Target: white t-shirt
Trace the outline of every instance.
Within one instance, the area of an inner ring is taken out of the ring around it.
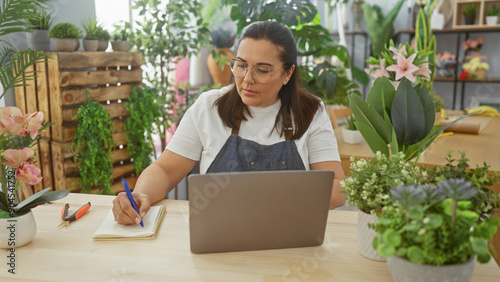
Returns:
[[[194,104],[187,110],[166,149],[185,157],[200,162],[200,173],[204,174],[219,152],[231,134],[231,128],[224,125],[218,113],[217,108],[214,103],[218,98],[229,90],[231,86],[220,89],[211,90],[201,94]],[[330,119],[322,102],[321,107],[316,113],[310,126],[300,139],[294,140],[305,167],[309,171],[309,164],[326,161],[340,161],[337,144]],[[285,140],[285,136],[281,137],[275,129],[271,134],[275,121],[282,102],[279,100],[274,104],[268,107],[249,107],[252,117],[241,121],[239,137],[254,141],[262,145],[271,145]]]

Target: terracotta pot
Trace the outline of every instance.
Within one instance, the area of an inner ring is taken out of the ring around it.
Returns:
[[[387,265],[390,273],[395,282],[409,281],[416,282],[438,282],[445,281],[466,282],[470,281],[474,269],[474,265],[476,260],[476,256],[471,257],[466,263],[460,264],[436,266],[433,265],[417,264],[405,259],[395,256],[387,258]]]
[[[79,46],[79,42],[78,39],[70,38],[65,38],[61,39],[59,38],[54,38],[54,45],[57,51],[64,52],[69,52],[77,50]]]
[[[214,84],[220,83],[222,87],[230,84],[232,79],[232,73],[230,68],[228,64],[224,65],[222,70],[219,65],[215,63],[215,60],[212,54],[210,53],[207,58],[207,66],[210,74],[212,78]],[[235,54],[231,52],[229,48],[217,48],[216,51],[224,51],[226,55],[225,56],[228,62],[235,58]]]
[[[360,210],[359,209],[358,216],[358,250],[360,254],[367,258],[374,260],[381,261],[385,261],[385,259],[380,256],[377,251],[373,248],[372,244],[374,237],[379,234],[374,230],[369,227],[368,224],[375,224],[377,220],[377,217],[371,215]]]
[[[21,216],[10,218],[5,219],[5,218],[0,219],[0,228],[3,232],[0,232],[0,248],[8,249],[20,247],[32,241],[36,233],[36,223],[32,211],[31,211]]]

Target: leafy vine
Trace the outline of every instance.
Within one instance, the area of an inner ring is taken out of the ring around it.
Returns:
[[[127,148],[129,156],[133,158],[133,165],[137,175],[139,175],[147,166],[151,164],[154,153],[154,145],[152,135],[156,129],[154,125],[159,123],[159,120],[162,115],[160,105],[157,100],[158,95],[154,89],[145,87],[144,88],[134,87],[128,102],[124,103],[130,114],[126,119],[124,128],[127,135]]]
[[[80,177],[72,183],[72,187],[79,183],[83,193],[90,193],[93,187],[98,187],[100,194],[113,194],[111,187],[112,165],[112,160],[110,154],[113,148],[112,131],[114,127],[113,123],[107,111],[97,102],[91,99],[86,99],[82,106],[78,109],[77,113],[73,119],[78,119],[78,124],[75,136],[72,142],[71,149],[74,154],[74,162],[79,164]]]

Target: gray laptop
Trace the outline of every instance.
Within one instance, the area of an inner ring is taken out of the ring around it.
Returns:
[[[221,173],[189,176],[188,181],[190,216],[190,244],[192,253],[206,253],[257,250],[313,246],[322,245],[324,237],[334,176],[334,171],[280,171]]]

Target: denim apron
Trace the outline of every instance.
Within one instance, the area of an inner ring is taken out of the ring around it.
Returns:
[[[224,172],[259,171],[280,170],[306,170],[296,147],[295,141],[292,140],[293,130],[291,123],[291,119],[286,119],[285,126],[285,141],[280,142],[270,145],[261,145],[253,141],[241,138],[238,134],[241,120],[236,121],[236,126],[232,130],[231,136],[228,139],[207,170],[207,173]]]

